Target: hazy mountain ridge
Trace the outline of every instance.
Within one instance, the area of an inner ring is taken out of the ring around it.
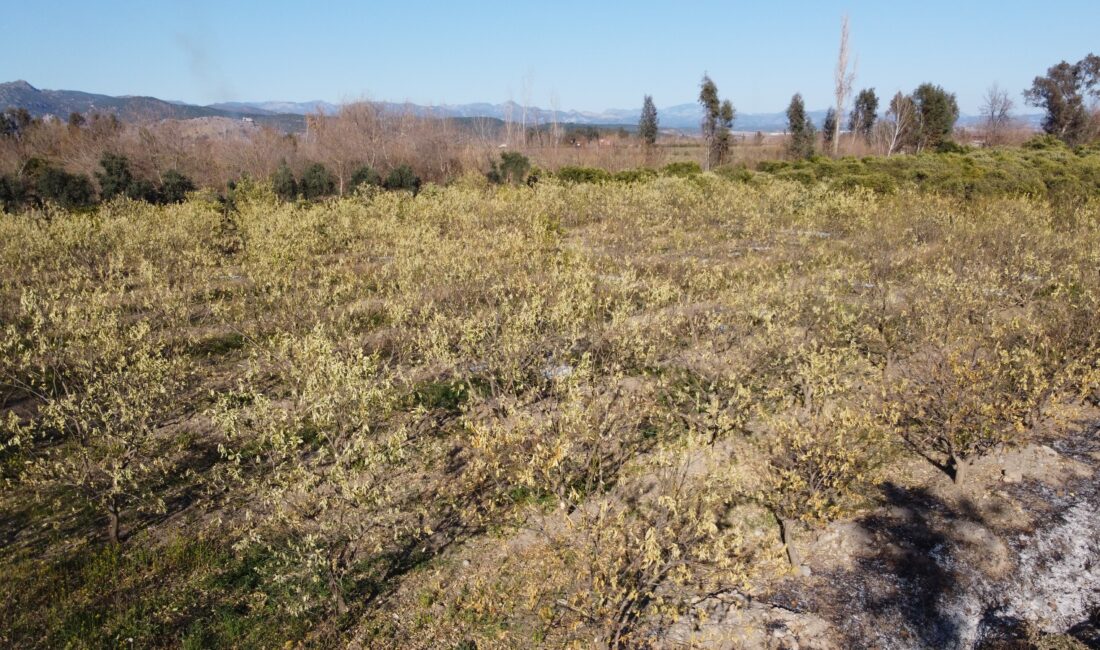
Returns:
[[[11,106],[25,108],[34,116],[54,115],[64,119],[71,112],[85,113],[95,111],[114,113],[126,120],[169,119],[190,119],[202,117],[252,118],[256,121],[290,131],[303,129],[305,115],[318,112],[332,114],[340,110],[340,104],[318,100],[301,102],[267,101],[222,102],[203,106],[142,96],[117,97],[78,91],[37,89],[26,81],[0,83],[0,109]],[[421,116],[447,118],[492,118],[535,126],[553,123],[601,126],[637,124],[641,109],[609,109],[602,111],[557,110],[523,106],[513,101],[495,104],[484,102],[430,106],[396,102],[375,102],[386,111],[412,113]],[[702,117],[701,107],[696,103],[684,103],[657,109],[662,129],[697,131]],[[786,129],[787,118],[785,112],[737,114],[733,129],[743,132],[780,132]],[[1023,114],[1016,118],[1036,127],[1043,117],[1039,114]],[[809,118],[820,128],[827,110],[808,111]],[[982,119],[978,116],[963,114],[958,121],[961,126],[975,125]]]
[[[96,112],[114,114],[126,121],[177,119],[183,120],[207,117],[240,118],[249,117],[257,121],[288,130],[300,129],[303,121],[300,115],[270,113],[251,110],[227,110],[214,107],[167,101],[147,96],[113,96],[77,91],[40,89],[23,80],[0,83],[0,109],[11,107],[23,108],[36,117],[52,115],[65,120],[70,113],[87,113]]]
[[[602,111],[555,110],[529,106],[525,116],[522,104],[510,101],[497,104],[483,102],[464,104],[444,104],[431,106],[393,102],[376,102],[388,110],[397,112],[409,110],[418,115],[441,117],[488,117],[516,122],[525,122],[530,125],[550,123],[600,125],[636,124],[640,118],[640,109],[609,109]],[[317,100],[306,102],[283,102],[279,101],[241,102],[210,105],[213,107],[301,114],[321,112],[328,114],[339,110],[339,104]],[[697,130],[702,119],[702,108],[696,103],[684,103],[657,109],[662,129]],[[734,124],[735,130],[746,132],[783,132],[787,126],[786,112],[780,112],[738,114]],[[827,109],[807,111],[808,116],[820,129],[827,113]],[[975,115],[961,114],[958,124],[965,127],[976,124],[983,118]],[[1042,114],[1017,115],[1019,120],[1034,126],[1041,122]]]

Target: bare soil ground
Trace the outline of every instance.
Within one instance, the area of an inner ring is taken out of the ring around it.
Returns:
[[[797,541],[811,573],[781,580],[755,600],[723,593],[699,605],[709,616],[705,624],[681,625],[673,633],[671,646],[730,648],[1100,648],[1100,484],[1095,477],[1100,465],[1100,416],[1092,412],[1080,414],[1077,435],[992,455],[975,463],[970,482],[961,486],[924,466],[914,465],[907,481],[883,484],[877,507],[857,518],[833,523],[826,529]]]

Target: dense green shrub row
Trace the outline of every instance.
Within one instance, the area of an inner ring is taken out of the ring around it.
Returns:
[[[693,162],[670,163],[660,170],[649,168],[641,168],[612,172],[599,168],[575,166],[566,166],[559,168],[554,177],[569,183],[601,183],[605,182],[634,183],[653,179],[661,175],[686,177],[701,174],[702,170],[698,164]]]
[[[1058,141],[1048,137],[1039,137],[1020,148],[1001,148],[887,157],[842,158],[838,160],[817,157],[801,161],[777,161],[759,164],[758,170],[774,177],[808,183],[823,182],[838,188],[862,187],[881,193],[891,193],[904,186],[912,186],[937,193],[967,198],[982,196],[1028,196],[1044,198],[1059,204],[1079,202],[1100,191],[1100,151],[1094,148],[1070,149]]]
[[[99,170],[95,171],[95,183],[88,175],[70,173],[42,159],[32,158],[17,175],[0,175],[0,211],[15,212],[30,208],[40,208],[49,204],[69,210],[89,209],[101,202],[120,197],[156,204],[181,203],[188,193],[198,189],[192,180],[175,169],[164,172],[157,183],[138,177],[131,168],[130,162],[126,156],[108,153],[101,158]],[[310,164],[297,179],[284,161],[271,177],[272,187],[279,198],[289,201],[299,198],[314,200],[342,193],[351,193],[361,186],[373,186],[391,190],[420,191],[421,179],[408,164],[393,168],[384,178],[369,166],[361,166],[352,173],[345,186],[341,188],[332,172],[320,163]],[[229,183],[231,189],[237,183]]]
[[[1027,196],[1046,199],[1059,206],[1075,205],[1100,192],[1100,149],[1085,147],[1071,149],[1050,136],[1038,136],[1022,147],[970,150],[959,147],[915,155],[834,159],[814,156],[806,160],[761,162],[754,171],[743,166],[717,167],[715,174],[730,181],[753,182],[773,178],[810,184],[823,183],[838,189],[864,188],[881,194],[890,194],[907,187],[963,198],[1006,196]],[[703,173],[697,163],[676,162],[659,170],[643,168],[612,173],[598,168],[565,166],[553,175],[566,183],[633,183],[661,176],[689,177]]]
[[[284,160],[271,177],[272,187],[277,197],[284,201],[293,201],[300,197],[306,200],[315,200],[339,194],[354,193],[358,188],[367,186],[380,187],[390,190],[405,190],[417,193],[421,186],[421,178],[407,165],[402,165],[395,168],[384,178],[374,169],[364,164],[353,171],[346,186],[338,183],[337,178],[321,163],[310,164],[297,179]]]
[[[32,158],[23,167],[19,174],[0,176],[0,210],[12,212],[30,207],[40,207],[48,203],[70,210],[78,210],[92,207],[99,201],[107,201],[119,196],[123,196],[156,204],[181,203],[195,186],[191,179],[176,170],[167,170],[157,183],[135,177],[125,156],[108,153],[101,158],[100,169],[94,173],[100,190],[97,195],[96,186],[87,175],[70,173],[39,158]]]
[[[1060,207],[1074,207],[1100,191],[1100,149],[1093,147],[1070,148],[1052,136],[1037,136],[1021,147],[972,150],[956,147],[914,155],[833,159],[817,156],[802,160],[761,162],[754,171],[744,166],[724,166],[713,170],[716,175],[735,182],[760,182],[772,178],[810,184],[823,183],[834,189],[866,189],[881,194],[892,194],[905,187],[961,198],[1008,196],[1027,196],[1045,199]],[[85,209],[120,195],[153,203],[178,203],[195,187],[191,180],[174,170],[164,173],[158,185],[134,176],[125,156],[105,154],[94,183],[87,175],[73,174],[35,158],[18,177],[0,176],[0,209],[12,212],[49,203],[68,209]],[[318,162],[305,169],[299,178],[283,163],[271,178],[274,193],[284,200],[315,199],[355,191],[360,185],[418,192],[422,181],[406,164],[393,169],[385,177],[366,165],[356,170],[346,182],[338,183],[332,172]],[[547,176],[566,183],[639,183],[659,177],[692,177],[703,173],[696,162],[673,162],[660,169],[641,168],[612,172],[597,167],[563,166],[551,175],[532,165],[523,154],[507,152],[486,176],[491,183],[532,184]]]

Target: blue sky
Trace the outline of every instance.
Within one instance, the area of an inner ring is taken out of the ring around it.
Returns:
[[[884,96],[931,80],[956,93],[963,112],[975,112],[985,90],[993,81],[1010,90],[1022,109],[1020,93],[1033,77],[1061,59],[1076,61],[1090,51],[1100,52],[1100,0],[988,1],[711,2],[496,1],[460,2],[290,2],[103,0],[96,2],[7,2],[0,27],[0,80],[25,79],[36,86],[114,94],[141,94],[200,103],[235,100],[329,100],[368,99],[438,103],[515,100],[548,107],[556,97],[558,108],[586,110],[634,107],[649,92],[659,107],[694,101],[700,77],[706,70],[741,113],[782,111],[794,91],[802,92],[810,109],[829,106],[841,14],[850,14],[852,51],[858,58],[856,87],[873,86]]]

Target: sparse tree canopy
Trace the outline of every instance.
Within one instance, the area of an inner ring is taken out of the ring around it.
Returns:
[[[986,143],[990,145],[1000,144],[1003,140],[1005,133],[1011,125],[1012,119],[1011,113],[1014,105],[1007,91],[995,84],[987,90],[981,107]]]
[[[14,211],[20,207],[24,199],[24,194],[22,183],[17,179],[7,175],[4,175],[0,177],[0,211]]]
[[[720,109],[720,103],[717,86],[708,76],[704,75],[700,88],[699,102],[703,110],[703,116],[701,124],[702,137],[708,146],[708,166],[712,166],[714,159],[714,143],[718,127],[718,116]]]
[[[854,134],[859,134],[866,140],[870,140],[876,120],[879,100],[873,88],[862,89],[857,95],[849,119],[848,129]]]
[[[796,158],[807,158],[813,155],[814,149],[815,130],[813,124],[806,117],[804,102],[801,95],[797,92],[792,98],[786,113],[788,120],[788,130],[791,136],[788,145],[788,154]]]
[[[843,115],[845,103],[850,96],[855,76],[855,71],[849,68],[849,17],[845,14],[842,19],[841,36],[837,62],[834,75],[835,109],[837,116]],[[839,146],[840,124],[838,118],[834,125],[833,148],[833,155],[839,154]]]
[[[1100,97],[1100,57],[1091,53],[1073,65],[1065,61],[1049,68],[1046,76],[1035,77],[1031,88],[1023,93],[1028,104],[1043,108],[1046,112],[1043,122],[1044,131],[1057,137],[1070,144],[1077,144],[1091,138],[1090,117],[1086,102],[1086,96]]]
[[[731,143],[731,131],[735,116],[735,109],[729,100],[721,101],[715,83],[705,74],[700,87],[699,101],[703,108],[704,116],[702,121],[701,128],[704,140],[707,144],[708,154],[707,163],[709,169],[723,163],[728,154]]]
[[[658,114],[651,95],[645,95],[639,125],[639,134],[644,144],[651,146],[655,144],[658,133]]]
[[[40,198],[65,208],[72,209],[84,208],[93,205],[95,201],[95,191],[89,178],[84,175],[72,174],[60,169],[52,167],[46,167],[36,180],[36,188]]]
[[[918,123],[918,115],[915,103],[911,97],[898,91],[891,100],[886,116],[886,121],[883,126],[886,155],[891,155],[913,145],[916,139]]]
[[[517,185],[525,182],[531,166],[528,158],[519,152],[508,151],[501,153],[501,158],[499,164],[494,160],[491,164],[491,168],[487,176],[489,181],[496,184],[508,183]]]
[[[716,136],[716,163],[719,164],[726,162],[732,143],[732,128],[735,117],[735,110],[732,104],[729,100],[724,100],[721,105],[719,115],[718,128]]]
[[[34,121],[29,112],[24,108],[7,108],[0,115],[0,136],[15,137],[19,137]]]
[[[363,165],[356,169],[352,175],[349,185],[349,190],[354,191],[362,185],[380,187],[382,184],[382,179],[379,173],[369,166]]]

